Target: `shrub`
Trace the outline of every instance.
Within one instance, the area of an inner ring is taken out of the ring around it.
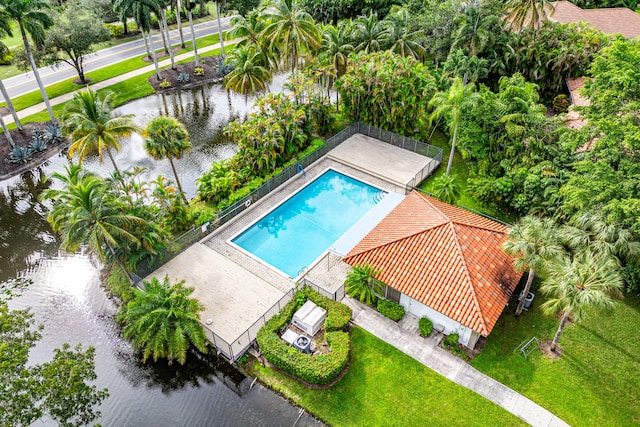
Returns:
[[[133,288],[126,276],[120,268],[115,267],[110,270],[105,282],[105,286],[109,292],[111,294],[119,298],[125,304],[133,298]]]
[[[308,288],[304,288],[295,294],[291,301],[276,315],[269,320],[259,331],[257,335],[257,341],[263,354],[268,361],[277,367],[307,382],[314,384],[325,384],[336,378],[347,365],[350,345],[348,334],[336,329],[345,327],[351,317],[351,310],[339,303],[331,300]],[[314,303],[328,310],[328,316],[325,322],[325,338],[331,349],[330,354],[313,355],[302,353],[282,340],[278,334],[291,320],[295,311],[310,298]],[[329,330],[329,323],[336,330]]]
[[[4,50],[0,52],[0,65],[11,65],[11,62],[14,56],[12,49],[4,49]]]
[[[32,158],[33,152],[30,148],[17,145],[15,145],[10,152],[9,157],[9,161],[12,163],[20,163],[25,164],[29,162]]]
[[[47,147],[47,145],[43,138],[37,137],[34,136],[31,142],[30,141],[29,147],[32,151],[33,152],[39,152],[44,151]]]
[[[194,76],[203,76],[205,75],[204,68],[202,67],[195,67],[194,70]]]
[[[452,351],[455,347],[457,350],[458,346],[459,334],[455,333],[447,336],[447,337],[443,343],[444,347]]]
[[[167,89],[171,87],[172,86],[171,82],[170,82],[165,78],[159,85],[160,88],[163,89]]]
[[[188,83],[190,80],[189,74],[182,72],[180,74],[179,72],[178,81],[181,83]]]
[[[383,299],[379,299],[377,304],[377,308],[380,313],[385,316],[395,321],[400,321],[403,317],[405,313],[405,310],[403,306],[393,301]]]
[[[556,114],[567,112],[568,108],[570,104],[569,98],[564,94],[559,94],[554,98],[553,103],[553,109]]]
[[[430,335],[432,333],[433,329],[433,324],[428,318],[424,317],[422,317],[418,322],[419,329],[421,337],[426,337]]]
[[[124,31],[124,27],[122,23],[106,23],[104,25],[110,33],[112,38],[120,38],[125,36]],[[137,31],[137,25],[133,22],[127,22],[127,32],[126,36],[134,35]]]
[[[45,142],[50,145],[58,143],[64,140],[64,136],[62,134],[62,130],[60,125],[55,122],[50,122],[42,131],[42,136]]]

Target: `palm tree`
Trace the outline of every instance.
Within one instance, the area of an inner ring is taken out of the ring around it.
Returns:
[[[585,319],[591,309],[612,309],[615,303],[614,297],[619,296],[623,283],[618,266],[610,257],[600,256],[587,250],[571,258],[567,256],[560,257],[548,265],[548,276],[541,285],[540,290],[551,297],[540,306],[546,314],[562,313],[562,317],[558,328],[551,345],[551,350],[555,351],[560,337],[569,318],[578,323]]]
[[[199,59],[197,51],[197,47],[195,33],[193,24],[192,13],[192,8],[194,3],[188,0],[187,5],[188,17],[189,21],[192,39],[192,44],[194,52],[195,62],[195,66],[198,67],[199,65]]]
[[[9,110],[13,117],[15,123],[19,130],[23,130],[21,123],[9,96],[3,83],[0,79],[0,92],[1,92]],[[10,19],[7,14],[0,13],[0,39],[9,36],[13,36],[12,32]],[[0,42],[0,54],[4,55],[8,50],[7,46],[4,43]],[[10,139],[12,137],[10,135],[6,138]],[[8,134],[6,131],[5,133],[7,136]],[[13,145],[13,142],[10,144]]]
[[[129,136],[132,132],[139,132],[138,126],[132,121],[133,115],[113,116],[112,109],[114,93],[110,92],[99,94],[88,88],[84,91],[76,92],[73,98],[65,107],[62,118],[62,126],[64,134],[70,136],[71,142],[69,149],[69,158],[77,151],[79,155],[80,164],[87,155],[97,153],[102,163],[102,156],[105,151],[109,157],[116,172],[121,175],[110,149],[118,151],[120,147],[120,138]]]
[[[451,150],[446,172],[447,177],[449,175],[454,155],[458,131],[462,118],[462,112],[464,107],[473,105],[478,100],[478,95],[475,91],[475,84],[471,84],[465,85],[460,77],[455,77],[448,91],[444,92],[437,92],[433,97],[429,103],[429,107],[435,108],[430,118],[432,121],[446,115],[449,117],[449,128],[453,130]]]
[[[526,284],[523,291],[523,295],[516,308],[515,315],[520,316],[524,307],[525,300],[537,271],[544,270],[545,265],[564,255],[559,238],[559,230],[554,221],[549,218],[540,218],[533,216],[524,216],[507,234],[507,239],[502,246],[505,253],[514,257],[514,268],[519,271],[529,270]]]
[[[349,42],[350,30],[347,21],[340,21],[337,26],[329,25],[325,26],[322,35],[322,42],[321,51],[324,56],[328,58],[330,62],[336,69],[336,77],[338,78],[345,74],[350,54],[354,51],[354,46]]]
[[[255,45],[260,50],[262,50],[262,43],[261,34],[265,27],[265,21],[257,10],[252,10],[247,17],[240,15],[236,15],[231,18],[231,27],[230,36],[234,39],[240,39],[236,45],[239,47],[249,44]]]
[[[548,16],[553,15],[555,9],[553,3],[548,0],[508,0],[504,6],[508,13],[507,19],[511,22],[511,27],[519,32],[524,28],[538,28],[544,22],[548,20]]]
[[[0,15],[4,16],[3,20],[16,22],[21,33],[23,44],[45,104],[51,121],[55,121],[55,117],[52,110],[49,99],[42,82],[35,62],[29,41],[28,36],[39,46],[43,45],[45,38],[45,30],[53,24],[53,20],[46,12],[50,7],[49,3],[43,0],[0,0]]]
[[[356,52],[370,53],[384,50],[391,44],[391,38],[387,22],[379,20],[376,13],[371,13],[367,16],[359,16],[354,22],[353,35],[356,41],[354,48]]]
[[[409,22],[410,14],[406,8],[399,8],[388,15],[385,19],[389,24],[388,29],[389,42],[391,45],[389,50],[404,57],[411,57],[418,59],[424,57],[426,50],[418,41],[422,35],[420,30],[411,31],[411,26]]]
[[[133,299],[121,308],[117,319],[123,323],[123,334],[125,338],[132,340],[132,344],[135,349],[141,349],[145,363],[150,356],[156,361],[161,358],[166,358],[170,366],[175,359],[181,364],[186,363],[187,351],[191,345],[195,346],[200,352],[207,353],[207,339],[197,314],[204,308],[196,299],[188,297],[194,292],[193,288],[184,287],[184,280],[171,286],[166,275],[162,283],[156,277],[144,282],[144,291],[135,287]]]
[[[218,29],[219,37],[219,41],[221,45],[221,57],[224,59],[225,56],[224,41],[223,35],[221,27],[220,12],[220,6],[221,0],[215,0]]]
[[[455,175],[442,175],[439,177],[434,179],[433,184],[433,196],[438,199],[446,203],[453,204],[457,200],[460,195],[460,186],[456,179]]]
[[[271,79],[271,74],[269,70],[266,66],[266,59],[263,53],[259,51],[253,45],[249,45],[234,49],[228,61],[235,67],[225,78],[225,87],[234,91],[245,95],[245,102],[248,102],[248,94],[267,90],[267,84]]]
[[[116,260],[125,274],[129,277],[128,272],[115,255],[115,250],[119,245],[118,241],[128,241],[138,244],[139,240],[126,229],[132,225],[146,222],[137,216],[125,213],[118,209],[118,205],[107,197],[107,187],[104,180],[91,174],[85,172],[78,166],[72,164],[66,168],[67,176],[57,173],[52,176],[65,184],[63,190],[48,190],[43,192],[42,200],[53,200],[53,206],[47,216],[47,220],[54,231],[59,232],[62,238],[62,248],[68,252],[76,252],[81,246],[86,244],[92,252],[103,262],[107,259],[106,250]]]
[[[500,35],[495,32],[501,25],[501,18],[493,13],[485,14],[479,5],[468,5],[459,16],[455,20],[459,27],[453,35],[452,51],[459,48],[468,49],[469,57],[479,55],[485,52],[485,49],[490,49],[494,46],[495,38]]]
[[[375,277],[382,271],[376,270],[374,266],[370,265],[368,262],[363,265],[355,265],[350,273],[348,274],[344,284],[346,292],[351,296],[369,305],[373,304],[377,298],[376,295],[381,293],[384,285],[385,284]]]
[[[190,151],[192,145],[188,138],[188,132],[184,125],[174,118],[164,116],[160,116],[152,120],[147,126],[143,134],[145,138],[144,145],[148,154],[157,160],[167,158],[170,163],[180,192],[185,204],[189,204],[183,190],[174,164],[173,159],[180,159],[183,153]]]
[[[271,53],[278,51],[284,65],[294,71],[301,55],[314,54],[319,48],[321,44],[321,35],[312,17],[301,8],[296,0],[272,0],[263,12],[269,22],[263,30],[263,36]]]

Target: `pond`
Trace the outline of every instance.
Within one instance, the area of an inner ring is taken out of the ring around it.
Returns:
[[[169,367],[164,363],[143,363],[127,341],[121,338],[115,316],[117,308],[100,287],[100,268],[85,253],[71,254],[58,253],[59,237],[53,233],[45,220],[46,207],[38,201],[39,194],[50,184],[45,179],[48,174],[62,170],[67,161],[63,154],[52,158],[34,171],[0,182],[0,281],[23,274],[34,281],[21,296],[11,301],[10,306],[15,309],[31,307],[37,323],[44,324],[43,338],[31,354],[31,361],[36,363],[51,359],[54,349],[66,342],[94,346],[98,388],[109,388],[110,396],[101,404],[102,418],[98,421],[104,426],[209,426],[214,425],[237,426],[292,426],[299,417],[299,409],[258,384],[251,388],[251,379],[246,378],[221,357],[190,354],[186,365]],[[210,85],[192,91],[145,98],[120,107],[119,112],[136,114],[136,118],[142,126],[151,118],[161,114],[175,115],[188,126],[194,146],[193,152],[178,163],[183,182],[190,197],[195,194],[194,179],[207,169],[210,162],[233,155],[234,147],[223,140],[221,130],[231,117],[247,114],[252,102],[246,104],[243,96],[229,95],[217,85]],[[136,165],[148,167],[150,180],[160,173],[172,177],[168,161],[151,162],[144,155],[141,138],[135,136],[125,143],[116,161],[123,169]],[[110,173],[110,163],[99,165],[96,159],[88,159],[84,165],[105,175]],[[313,426],[322,424],[304,413],[295,425]]]

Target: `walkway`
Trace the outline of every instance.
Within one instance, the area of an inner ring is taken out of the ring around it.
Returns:
[[[420,362],[426,366],[458,384],[472,390],[522,419],[534,427],[568,427],[567,423],[532,401],[482,373],[460,359],[437,346],[439,341],[439,335],[435,334],[426,339],[419,336],[416,316],[406,315],[402,321],[397,323],[381,315],[372,309],[347,296],[341,301],[353,309],[353,323],[359,326]]]
[[[91,89],[96,90],[102,89],[107,87],[127,80],[134,77],[156,71],[152,62],[150,65],[91,85]],[[17,112],[19,118],[22,119],[29,116],[47,110],[44,102],[37,104]],[[52,106],[64,103],[72,99],[75,92],[70,92],[49,100]],[[173,57],[176,63],[183,60],[194,58],[193,50]],[[197,49],[200,57],[205,53],[210,52],[220,47],[220,43]],[[160,69],[171,65],[171,60],[168,58],[157,62]],[[3,117],[3,119],[7,125],[14,122],[12,115],[10,113]],[[225,47],[235,44],[236,40],[225,41]]]

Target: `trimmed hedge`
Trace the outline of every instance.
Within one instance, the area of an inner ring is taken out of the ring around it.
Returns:
[[[263,354],[268,361],[277,367],[309,383],[316,384],[325,384],[336,378],[347,365],[350,347],[349,334],[343,331],[351,317],[351,310],[342,304],[331,300],[308,288],[304,288],[296,293],[290,302],[276,315],[269,320],[259,331],[257,335],[257,342]],[[308,298],[319,306],[327,309],[328,315],[325,325],[325,337],[331,349],[330,354],[313,355],[302,353],[281,339],[278,334],[291,320],[296,310],[302,306]]]
[[[380,313],[385,316],[395,321],[400,321],[403,317],[405,313],[405,310],[403,306],[393,301],[383,299],[379,299],[377,304],[377,308]]]
[[[433,329],[433,323],[426,317],[422,317],[418,322],[419,329],[421,337],[426,337],[430,335],[432,333]]]

